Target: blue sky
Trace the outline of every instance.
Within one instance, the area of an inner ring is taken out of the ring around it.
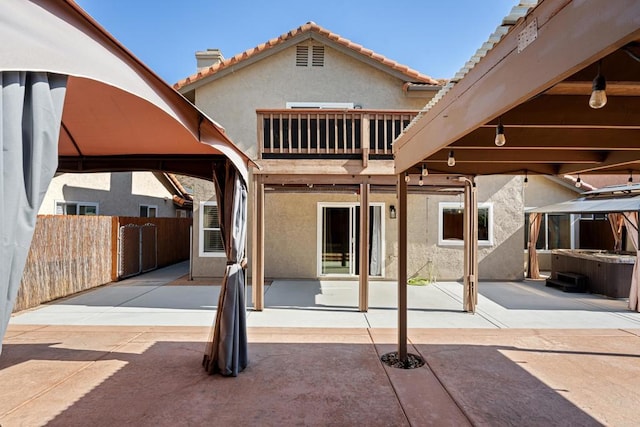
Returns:
[[[320,1],[282,0],[261,1],[256,0],[76,0],[76,2],[132,52],[166,81],[171,84],[194,73],[196,68],[195,51],[219,47],[225,57],[230,57],[311,21],[354,42],[435,78],[451,78],[495,29],[518,1],[514,0],[327,0]]]

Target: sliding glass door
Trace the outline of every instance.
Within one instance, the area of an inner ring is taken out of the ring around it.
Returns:
[[[318,232],[319,241],[318,250],[318,275],[323,276],[331,275],[344,276],[352,276],[360,274],[359,257],[360,207],[355,204],[326,204],[320,203],[318,211],[319,217]],[[373,276],[382,276],[383,227],[382,204],[370,205],[369,250],[369,274]]]

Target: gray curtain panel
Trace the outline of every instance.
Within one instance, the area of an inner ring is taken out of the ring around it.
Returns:
[[[226,376],[236,376],[248,365],[248,354],[246,330],[245,291],[245,276],[244,263],[247,221],[247,191],[246,184],[240,174],[230,160],[215,164],[214,178],[223,242],[227,259],[226,269],[219,298],[215,322],[213,326],[204,356],[203,365],[210,374],[217,373]]]
[[[67,76],[39,72],[3,71],[0,75],[0,144],[2,148],[0,153],[0,347],[7,327],[20,284],[36,221],[38,211],[51,180],[57,168],[58,158],[58,140],[66,87]]]

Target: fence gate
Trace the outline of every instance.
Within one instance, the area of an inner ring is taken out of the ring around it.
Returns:
[[[148,223],[141,226],[134,224],[128,224],[120,227],[118,238],[118,274],[119,278],[124,278],[155,269],[157,266],[157,228],[155,224]]]

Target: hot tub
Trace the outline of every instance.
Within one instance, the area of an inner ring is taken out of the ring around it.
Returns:
[[[598,294],[613,298],[628,298],[630,290],[631,280],[636,257],[629,253],[619,254],[598,250],[579,250],[560,249],[552,251],[551,269],[552,278],[557,278],[557,272],[569,272],[581,274],[588,277],[587,292]]]

